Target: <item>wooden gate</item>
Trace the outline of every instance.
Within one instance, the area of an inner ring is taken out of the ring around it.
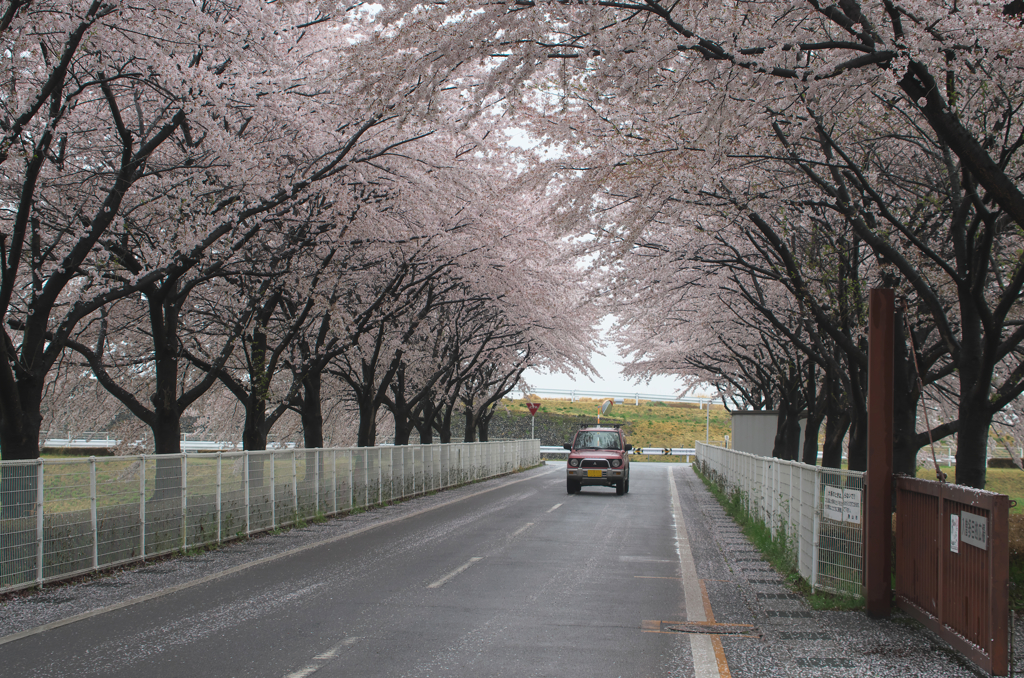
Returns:
[[[896,476],[895,598],[898,606],[940,635],[944,640],[992,675],[1006,676],[1008,667],[1008,521],[1009,499],[1004,495],[933,481]]]

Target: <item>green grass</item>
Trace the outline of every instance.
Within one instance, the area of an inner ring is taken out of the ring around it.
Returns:
[[[704,441],[707,434],[711,441],[722,441],[726,435],[731,435],[731,415],[720,405],[712,405],[710,412],[710,430],[706,435],[708,416],[706,411],[691,403],[647,401],[641,400],[639,406],[627,398],[626,403],[613,405],[607,416],[602,417],[602,423],[623,424],[629,442],[636,447],[691,448],[697,440]],[[573,403],[566,399],[535,399],[541,403],[540,413],[552,414],[568,417],[596,417],[603,399],[579,399]],[[503,404],[514,417],[530,417],[524,400],[505,400]]]
[[[997,493],[1007,495],[1011,501],[1010,514],[1024,514],[1024,471],[1017,468],[988,468],[986,474],[986,490]],[[917,468],[917,477],[922,479],[935,480],[935,471],[933,465],[929,464]],[[949,483],[955,483],[956,475],[956,466],[940,466],[940,469],[947,474]],[[1015,501],[1016,505],[1011,504]]]
[[[816,610],[849,610],[862,609],[865,603],[863,597],[839,596],[820,591],[812,592],[810,584],[797,572],[794,545],[784,529],[780,529],[773,535],[771,529],[761,521],[753,517],[746,509],[743,494],[737,491],[727,496],[719,486],[713,482],[695,465],[694,470],[722,506],[725,511],[740,527],[744,534],[766,559],[783,577],[792,590],[804,596],[809,606]]]

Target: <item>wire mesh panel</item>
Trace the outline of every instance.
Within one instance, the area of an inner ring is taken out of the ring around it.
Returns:
[[[273,527],[292,523],[296,518],[296,504],[295,485],[297,474],[292,453],[274,451],[269,453],[269,463],[271,471],[272,489]]]
[[[821,510],[818,540],[818,560],[816,586],[830,592],[851,595],[861,595],[863,564],[863,474],[857,472],[823,469],[820,474]]]
[[[249,451],[247,465],[248,481],[248,529],[250,533],[270,529],[275,525],[275,507],[273,499],[275,490],[276,468],[272,461],[272,453],[263,451]]]
[[[37,581],[39,543],[37,539],[37,498],[43,466],[41,462],[1,462],[0,467],[0,589],[14,589],[29,585]]]
[[[185,511],[185,538],[183,542],[184,547],[194,546],[218,542],[218,528],[217,481],[220,459],[217,455],[203,454],[191,454],[186,456]]]
[[[178,550],[183,545],[182,494],[182,479],[183,455],[153,455],[145,458],[143,465],[147,483],[147,496],[144,506],[146,521],[145,547],[147,556]]]
[[[96,566],[100,567],[130,561],[141,557],[143,548],[141,504],[145,497],[140,483],[142,476],[141,469],[143,462],[139,457],[111,457],[95,459],[96,549]]]
[[[219,519],[220,529],[219,540],[244,537],[248,531],[247,473],[246,468],[249,457],[248,453],[225,453],[217,455],[221,457],[220,476],[220,504]]]
[[[291,450],[291,456],[295,459],[296,479],[296,512],[300,519],[314,518],[318,511],[318,478],[322,474],[320,450],[314,449],[310,450]]]

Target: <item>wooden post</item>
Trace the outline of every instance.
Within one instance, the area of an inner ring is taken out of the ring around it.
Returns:
[[[867,612],[872,618],[888,618],[891,612],[891,524],[892,500],[893,397],[894,295],[892,289],[871,289],[869,299],[869,357],[867,415],[867,479],[865,510],[865,576]]]

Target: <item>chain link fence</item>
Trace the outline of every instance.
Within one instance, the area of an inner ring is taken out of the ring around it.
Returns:
[[[0,462],[0,594],[162,554],[215,544],[315,518],[387,503],[523,469],[541,463],[538,440],[335,449],[307,449],[64,459],[43,459],[27,462]]]
[[[863,567],[862,550],[864,492],[862,472],[827,468],[755,455],[697,442],[697,457],[702,469],[729,494],[738,491],[748,513],[768,526],[776,537],[781,530],[792,547],[797,570],[814,588],[841,595],[862,596]]]

